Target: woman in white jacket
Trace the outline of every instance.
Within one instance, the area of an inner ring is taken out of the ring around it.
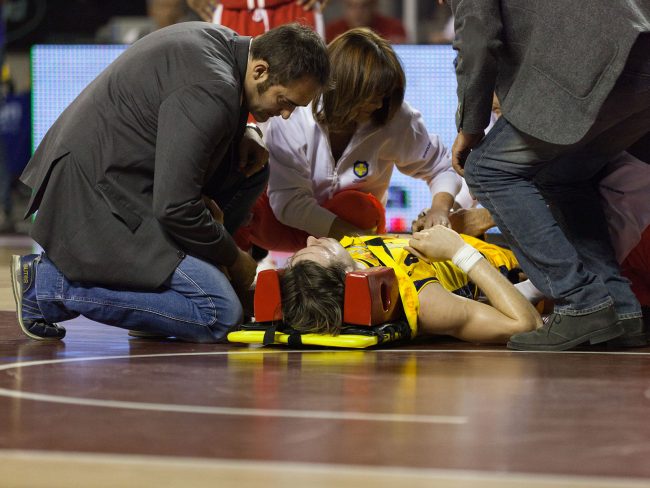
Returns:
[[[460,177],[451,168],[450,154],[437,136],[429,134],[420,113],[404,101],[405,75],[397,57],[389,43],[368,28],[350,29],[328,45],[335,86],[324,93],[316,106],[297,107],[289,119],[273,118],[262,128],[269,152],[271,174],[268,189],[268,198],[262,197],[255,207],[250,229],[252,243],[269,250],[294,251],[304,246],[308,235],[339,238],[349,234],[385,233],[385,208],[389,184],[394,166],[404,174],[426,181],[432,193],[432,203],[426,214],[422,227],[428,227],[438,224],[449,226],[448,216],[461,185]]]

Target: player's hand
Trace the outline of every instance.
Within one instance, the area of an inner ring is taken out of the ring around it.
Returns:
[[[239,169],[247,178],[261,170],[268,162],[269,154],[265,144],[257,131],[251,127],[247,127],[242,138],[239,148],[240,160]]]
[[[476,134],[467,134],[461,131],[460,130],[452,146],[452,165],[454,169],[459,175],[464,176],[464,168],[465,162],[472,149],[477,146],[484,137],[484,133]]]
[[[435,225],[437,226],[414,233],[406,249],[411,252],[417,255],[422,255],[433,261],[449,260],[465,243],[458,233],[448,228],[440,225]]]
[[[307,11],[318,8],[322,12],[325,8],[329,1],[330,0],[296,0],[297,4],[302,6],[303,10]]]

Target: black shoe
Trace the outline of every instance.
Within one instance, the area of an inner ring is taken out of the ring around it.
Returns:
[[[19,325],[25,334],[29,337],[38,340],[55,340],[62,339],[66,333],[66,329],[56,323],[48,323],[41,314],[36,298],[35,282],[37,265],[40,260],[40,255],[33,254],[21,257],[17,255],[12,256],[11,273],[11,278]]]
[[[646,346],[648,342],[647,340],[645,327],[642,317],[634,318],[623,319],[619,321],[623,326],[626,333],[612,340],[608,341],[607,345],[613,347],[642,347]]]
[[[549,316],[549,320],[537,330],[513,335],[507,345],[508,348],[518,350],[547,351],[561,351],[570,349],[585,343],[598,344],[620,336],[625,332],[624,327],[617,319],[613,306],[585,315],[576,316],[554,313]]]

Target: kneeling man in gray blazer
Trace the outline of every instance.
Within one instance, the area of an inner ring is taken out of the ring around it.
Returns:
[[[244,219],[268,180],[267,151],[257,131],[245,125],[249,112],[260,122],[272,116],[289,117],[295,107],[308,105],[329,81],[329,62],[323,40],[309,28],[295,24],[281,26],[255,38],[240,36],[228,28],[192,21],[161,29],[136,42],[112,63],[67,107],[45,136],[21,177],[34,191],[27,215],[37,212],[31,236],[46,250],[42,255],[13,256],[12,271],[19,323],[26,334],[35,339],[61,339],[66,330],[57,323],[81,315],[96,321],[136,331],[198,342],[221,341],[228,329],[242,320],[242,307],[236,292],[252,284],[256,263],[236,246],[231,236]],[[223,211],[223,223],[213,215]]]
[[[546,325],[535,331],[514,335],[507,346],[524,350],[566,350],[584,343],[596,344],[608,341],[620,346],[642,346],[646,344],[640,305],[618,269],[601,207],[597,182],[606,163],[650,130],[650,3],[646,0],[594,0],[575,2],[560,0],[451,0],[456,30],[458,97],[457,125],[459,133],[452,150],[455,167],[466,179],[472,194],[490,211],[534,286],[555,301],[555,309]],[[494,91],[501,102],[503,116],[484,138]]]

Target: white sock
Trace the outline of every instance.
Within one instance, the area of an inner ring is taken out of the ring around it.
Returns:
[[[544,295],[534,286],[530,280],[525,280],[525,281],[518,283],[514,285],[521,294],[529,301],[534,304],[535,304],[544,298]]]

